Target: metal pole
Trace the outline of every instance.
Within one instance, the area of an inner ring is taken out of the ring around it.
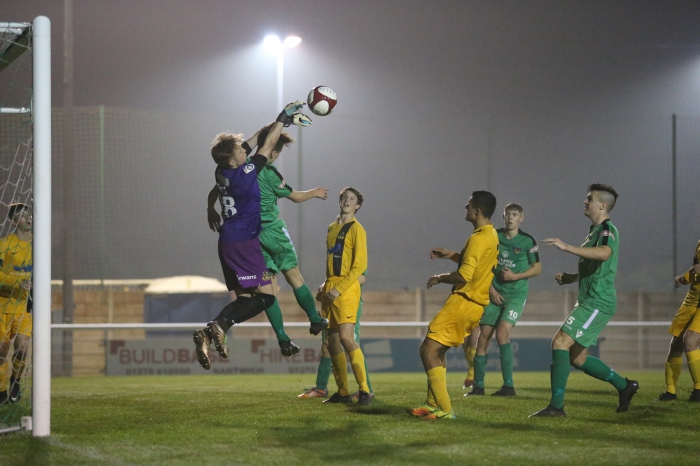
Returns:
[[[100,159],[100,277],[102,281],[102,286],[104,286],[105,273],[105,249],[106,245],[105,212],[105,166],[104,149],[105,117],[104,106],[99,106],[99,122],[100,128],[99,132],[100,142],[100,151],[99,155]]]
[[[64,0],[64,22],[65,26],[64,37],[64,106],[65,112],[64,119],[62,160],[63,180],[63,213],[62,232],[63,254],[63,284],[62,288],[63,316],[64,323],[72,323],[74,307],[73,280],[74,276],[73,265],[73,239],[72,234],[74,203],[74,149],[73,78],[73,17],[72,12],[73,0]],[[72,332],[68,331],[63,333],[62,356],[63,375],[70,375],[72,371]]]
[[[678,228],[677,221],[677,117],[675,113],[672,116],[672,224],[673,264],[673,276],[677,276],[678,270],[677,243],[677,232]],[[678,290],[674,287],[674,293]]]
[[[277,99],[277,106],[275,111],[278,112],[282,110],[284,104],[283,95],[283,86],[284,64],[284,48],[280,43],[277,55],[277,87],[276,91]],[[285,157],[279,157],[277,163],[278,168],[284,177],[286,165],[284,161]],[[279,203],[280,217],[283,218],[284,202]]]
[[[302,209],[303,203],[299,203],[297,206],[297,228],[298,232],[296,248],[298,260],[298,266],[301,271],[301,261],[303,256],[302,251],[302,247],[303,233],[302,229],[303,225],[302,220]],[[303,160],[302,156],[303,152],[302,147],[302,128],[299,126],[298,131],[297,147],[298,151],[297,178],[297,190],[303,190],[302,186]]]
[[[33,21],[33,80],[34,94],[33,98],[34,124],[33,132],[34,144],[34,214],[33,247],[34,264],[33,275],[33,312],[34,316],[33,329],[33,373],[32,378],[33,436],[40,437],[50,436],[51,382],[51,183],[51,25],[49,18],[40,16]]]

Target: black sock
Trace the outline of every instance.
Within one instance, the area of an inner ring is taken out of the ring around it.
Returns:
[[[225,306],[215,320],[221,327],[225,333],[236,323],[240,323],[248,320],[258,315],[274,304],[275,296],[263,293],[258,293],[250,297],[238,297],[237,300]]]

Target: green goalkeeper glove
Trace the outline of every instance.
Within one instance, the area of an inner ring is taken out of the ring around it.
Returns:
[[[307,115],[300,113],[295,113],[292,117],[292,124],[293,124],[297,126],[306,127],[311,125],[312,124],[312,120]]]
[[[286,105],[282,112],[278,116],[276,121],[283,123],[284,127],[287,127],[294,123],[293,120],[294,115],[302,109],[304,105],[304,102],[300,100],[297,100]]]

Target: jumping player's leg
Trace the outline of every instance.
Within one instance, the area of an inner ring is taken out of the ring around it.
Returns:
[[[295,298],[297,302],[307,315],[311,324],[322,324],[323,320],[317,311],[313,294],[305,282],[297,265],[282,272],[288,284],[292,287]],[[324,325],[312,325],[310,332],[315,335],[325,328],[327,328],[327,321]]]
[[[283,220],[277,219],[271,224],[265,227],[260,236],[261,247],[269,270],[275,273],[281,271],[287,282],[292,288],[296,299],[299,305],[305,312],[311,324],[310,333],[317,335],[322,330],[327,328],[327,322],[323,321],[316,309],[314,298],[311,291],[305,283],[298,267],[298,258],[290,236]]]

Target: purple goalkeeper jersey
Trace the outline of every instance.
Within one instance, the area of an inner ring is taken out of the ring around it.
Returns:
[[[261,233],[260,199],[260,191],[257,179],[258,173],[254,164],[249,162],[244,165],[235,169],[216,168],[215,174],[217,186],[219,190],[219,197],[223,222],[219,230],[219,243],[232,243],[246,241],[256,237]]]

